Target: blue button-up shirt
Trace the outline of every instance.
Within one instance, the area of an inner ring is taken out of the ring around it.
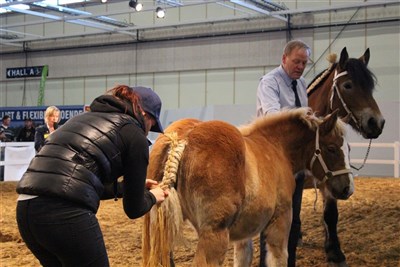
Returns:
[[[273,70],[262,77],[259,84],[257,91],[257,117],[263,116],[269,113],[277,112],[284,108],[296,108],[295,101],[295,95],[291,87],[292,80],[281,66],[279,66]],[[302,107],[308,106],[308,101],[306,89],[307,89],[305,80],[302,76],[301,78],[297,80],[297,91],[299,96],[300,102]]]

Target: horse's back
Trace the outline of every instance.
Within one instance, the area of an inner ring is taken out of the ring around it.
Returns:
[[[167,127],[164,132],[166,134],[160,134],[153,145],[151,149],[149,163],[147,173],[147,177],[154,180],[161,181],[163,177],[164,168],[159,166],[164,166],[168,154],[169,144],[170,138],[165,135],[174,132],[176,133],[179,139],[185,139],[187,134],[198,124],[202,121],[195,119],[183,119],[174,122]]]
[[[236,127],[225,122],[221,121],[207,121],[197,125],[188,135],[187,139],[189,150],[195,153],[196,158],[203,157],[206,162],[215,159],[218,163],[218,165],[222,165],[226,162],[231,162],[231,165],[243,164],[244,160],[244,142],[241,134]],[[227,168],[232,166],[226,165]],[[236,162],[232,162],[233,159]]]
[[[187,164],[182,167],[187,167],[187,171],[186,175],[195,179],[202,178],[202,186],[214,186],[218,184],[222,184],[229,187],[230,183],[243,183],[243,179],[245,159],[245,148],[242,136],[236,127],[227,123],[220,121],[208,121],[196,125],[187,136],[187,145],[181,161]]]

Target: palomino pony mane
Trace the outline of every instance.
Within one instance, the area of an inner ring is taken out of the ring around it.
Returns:
[[[286,121],[294,119],[299,119],[304,123],[310,128],[316,128],[322,121],[313,114],[311,109],[307,107],[295,109],[284,109],[280,112],[272,113],[262,117],[258,118],[251,123],[244,125],[240,126],[239,129],[243,136],[247,136],[256,131],[260,129],[264,129],[269,127],[269,125],[273,125],[281,121]]]
[[[268,114],[265,116],[257,119],[249,124],[240,126],[239,129],[243,136],[248,136],[252,133],[261,129],[264,129],[277,123],[280,121],[287,121],[297,119],[301,121],[311,129],[316,130],[319,125],[323,122],[323,119],[316,116],[314,112],[308,107],[301,107],[303,108],[291,109],[284,109],[280,112]],[[341,120],[337,120],[336,127],[335,125],[334,133],[343,136],[345,133],[345,123]]]

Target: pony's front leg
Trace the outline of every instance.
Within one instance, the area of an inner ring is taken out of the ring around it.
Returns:
[[[324,194],[324,213],[323,215],[325,227],[325,250],[327,258],[328,265],[332,267],[347,267],[346,259],[340,247],[340,243],[337,234],[338,212],[337,204],[337,200],[331,197]]]
[[[253,254],[253,246],[252,241],[253,240],[249,239],[247,240],[239,241],[234,243],[234,267],[250,267],[251,265]]]
[[[220,229],[216,230],[210,229],[205,230],[199,230],[199,238],[196,252],[192,266],[201,267],[215,267],[222,266],[226,253],[228,249],[229,239],[229,234],[228,229]]]
[[[271,267],[286,267],[288,264],[288,244],[289,234],[291,226],[292,216],[292,211],[293,210],[289,209],[285,212],[284,212],[269,225],[266,230],[266,241],[267,251],[266,266]]]

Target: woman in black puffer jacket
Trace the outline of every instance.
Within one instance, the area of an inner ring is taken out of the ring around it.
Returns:
[[[110,266],[101,230],[95,215],[101,199],[123,197],[123,209],[129,218],[137,218],[149,211],[154,204],[162,202],[169,193],[158,187],[148,190],[157,182],[145,179],[149,155],[149,143],[147,136],[149,131],[162,132],[162,127],[159,120],[161,100],[150,88],[138,87],[118,86],[94,100],[90,107],[90,112],[83,113],[72,118],[56,131],[49,136],[46,143],[34,158],[17,186],[18,199],[17,210],[17,222],[22,237],[28,247],[44,266]],[[118,183],[118,178],[122,176],[123,180]]]

